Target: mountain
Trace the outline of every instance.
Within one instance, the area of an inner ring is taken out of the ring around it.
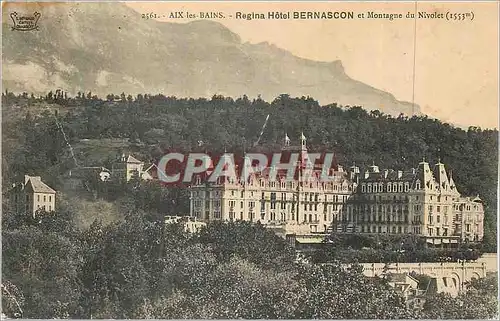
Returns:
[[[376,109],[392,115],[421,113],[419,106],[406,102],[399,101],[392,95],[350,78],[345,72],[341,61],[321,62],[299,58],[287,51],[267,43],[252,44],[242,42],[239,36],[217,22],[203,20],[182,24],[142,19],[140,14],[123,4],[115,3],[66,3],[40,6],[37,10],[41,12],[38,31],[23,32],[12,30],[8,7],[4,8],[2,60],[3,66],[3,87],[11,91],[23,91],[41,93],[60,88],[74,94],[78,91],[92,92],[104,96],[110,93],[160,93],[184,97],[209,97],[215,94],[237,97],[244,95],[271,100],[284,92],[293,96],[312,96],[323,104],[336,103],[344,105],[360,105],[369,110]]]

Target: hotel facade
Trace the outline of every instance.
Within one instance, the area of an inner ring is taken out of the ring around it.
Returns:
[[[280,230],[284,234],[306,235],[336,232],[341,233],[386,234],[413,234],[425,237],[428,243],[441,244],[482,240],[484,212],[482,201],[479,197],[462,197],[458,191],[451,175],[440,161],[432,166],[423,160],[417,167],[405,171],[379,170],[378,166],[373,165],[362,171],[359,167],[353,166],[346,170],[340,165],[329,171],[330,181],[320,181],[321,170],[306,162],[311,168],[312,175],[307,177],[301,176],[293,180],[286,180],[284,175],[278,175],[276,180],[268,180],[270,167],[253,174],[244,182],[223,177],[212,183],[208,182],[200,176],[195,176],[191,185],[190,215],[205,222],[214,220],[259,222],[267,227]],[[308,159],[306,139],[302,133],[299,146],[292,146],[287,135],[284,142],[283,151],[300,152],[299,167]]]

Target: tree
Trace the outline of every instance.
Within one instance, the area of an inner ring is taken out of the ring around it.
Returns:
[[[245,221],[227,222],[213,221],[206,228],[202,229],[198,237],[197,241],[210,246],[219,261],[224,262],[228,262],[232,257],[237,256],[261,267],[269,268],[282,266],[294,262],[295,258],[295,253],[285,240],[259,224],[254,224]]]
[[[3,231],[2,277],[14,283],[24,295],[25,300],[23,317],[30,318],[63,318],[69,315],[80,316],[79,303],[81,287],[78,277],[78,271],[81,266],[81,254],[79,244],[53,232],[44,231],[36,227],[23,227],[17,230]]]
[[[384,280],[374,279],[368,279],[362,275],[360,267],[353,267],[349,269],[345,269],[337,265],[316,265],[303,267],[299,274],[301,276],[300,285],[306,289],[306,293],[299,298],[300,302],[295,318],[354,319],[365,319],[408,318],[412,317],[412,313],[406,308],[404,300],[389,287]]]
[[[7,280],[4,279],[1,285],[2,291],[2,313],[11,318],[19,318],[23,316],[24,298],[23,293],[13,284]]]

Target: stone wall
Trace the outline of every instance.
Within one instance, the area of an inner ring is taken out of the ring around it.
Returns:
[[[451,263],[450,262],[436,263],[394,263],[390,264],[380,263],[364,263],[360,264],[363,268],[363,274],[369,277],[380,276],[385,272],[396,273],[410,273],[425,274],[434,279],[437,292],[444,292],[456,295],[465,289],[465,283],[474,278],[478,279],[485,277],[488,270],[487,263],[477,261],[475,262]]]

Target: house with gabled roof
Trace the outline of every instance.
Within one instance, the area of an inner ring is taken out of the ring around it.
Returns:
[[[14,202],[17,213],[23,212],[34,217],[37,211],[42,211],[50,212],[55,211],[56,205],[56,191],[43,182],[40,176],[31,176],[25,175],[23,183],[14,184]]]
[[[143,172],[144,162],[137,159],[131,155],[126,156],[125,154],[122,154],[119,161],[113,165],[112,170],[112,175],[115,177],[119,177],[124,179],[129,182],[134,176],[140,178]]]

